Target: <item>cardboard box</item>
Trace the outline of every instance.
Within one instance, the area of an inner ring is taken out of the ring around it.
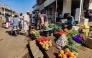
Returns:
[[[92,49],[92,38],[90,36],[86,41],[86,45],[87,47]]]

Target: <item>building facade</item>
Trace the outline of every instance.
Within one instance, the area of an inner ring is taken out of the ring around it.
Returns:
[[[55,0],[36,0],[36,4],[33,6],[33,10],[36,11],[41,11],[39,12],[44,13],[48,15],[49,23],[50,21],[55,19],[55,8],[56,10],[55,5]]]
[[[1,2],[0,3],[0,15],[1,15],[5,16],[6,14],[13,15],[11,14],[15,13],[9,6]]]
[[[79,10],[78,15],[79,19],[77,20],[79,20],[81,15],[84,11],[90,9],[88,10],[92,10],[92,0],[37,0],[37,3],[34,8],[33,6],[34,11],[35,10],[37,10],[47,14],[48,16],[50,21],[53,20],[55,21],[56,16],[56,12],[59,10],[62,11],[63,15],[66,13],[70,13],[71,15],[75,17],[76,15],[76,11],[77,7]]]

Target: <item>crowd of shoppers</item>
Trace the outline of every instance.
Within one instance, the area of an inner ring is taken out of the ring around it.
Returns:
[[[30,11],[26,12],[25,14],[20,13],[18,16],[18,14],[14,15],[14,16],[11,20],[11,24],[10,22],[9,15],[6,15],[6,28],[8,28],[10,23],[11,25],[12,23],[12,27],[11,34],[12,32],[12,31],[14,27],[14,26],[18,26],[20,30],[23,30],[24,31],[26,36],[28,36],[29,30],[30,27],[28,27],[32,25],[30,24],[34,24],[36,27],[36,29],[41,29],[45,26],[46,27],[49,25],[48,20],[48,16],[46,14],[42,14],[39,12],[38,14],[33,12],[28,12]],[[67,25],[73,25],[74,23],[74,17],[69,14],[68,13],[66,18],[67,20]],[[61,11],[60,13],[59,11],[58,16],[58,20],[61,21],[64,17],[64,16]]]

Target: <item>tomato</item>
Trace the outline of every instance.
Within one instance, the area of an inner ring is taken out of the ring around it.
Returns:
[[[38,42],[41,42],[41,39],[37,39]]]

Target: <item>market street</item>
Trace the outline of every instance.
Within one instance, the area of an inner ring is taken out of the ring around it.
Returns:
[[[25,58],[26,56],[26,58],[30,58],[29,55],[28,50],[26,46],[28,43],[25,39],[28,39],[26,37],[22,35],[18,35],[17,37],[11,36],[5,31],[10,31],[11,28],[7,29],[1,28],[0,29],[1,34],[0,32],[0,38],[4,39],[0,41],[0,58],[14,58],[21,57]],[[78,58],[83,58],[86,57],[84,58],[92,57],[92,50],[88,48],[84,47],[80,47],[78,54],[79,52],[78,56],[79,54]],[[53,37],[49,37],[52,38],[53,40]],[[50,51],[52,49],[51,47]],[[92,24],[92,23],[88,23],[91,24]],[[50,54],[53,55],[55,54]],[[25,57],[23,57],[24,55]],[[3,35],[5,36],[2,36]],[[55,52],[55,51],[54,50],[54,52]],[[53,56],[52,55],[52,57],[53,57]]]
[[[0,58],[92,58],[92,0],[0,0]]]

